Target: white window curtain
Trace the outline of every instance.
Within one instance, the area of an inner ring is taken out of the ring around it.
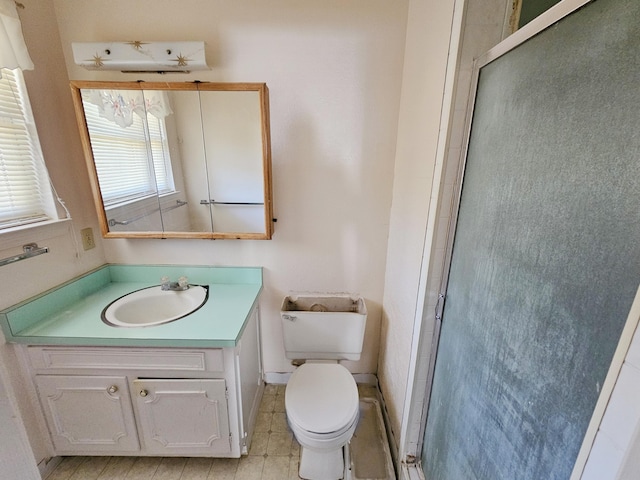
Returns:
[[[149,90],[144,92],[132,90],[106,90],[93,90],[83,95],[84,99],[94,104],[98,107],[100,116],[109,120],[124,128],[132,125],[134,120],[133,117],[134,113],[143,118],[150,114],[159,119],[163,119],[167,116],[173,113],[166,92]]]
[[[92,92],[86,91],[82,94],[85,116],[89,133],[93,155],[104,205],[108,207],[158,194],[166,194],[175,191],[168,145],[164,117],[170,110],[168,106],[162,115],[145,110],[146,96],[139,92],[101,90]]]
[[[20,20],[17,12],[15,0],[0,0],[0,68],[14,69],[19,68],[23,70],[32,70],[34,66],[26,47],[22,33]]]

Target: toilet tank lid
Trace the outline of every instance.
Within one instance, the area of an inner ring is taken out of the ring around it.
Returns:
[[[357,386],[350,372],[343,366],[339,364],[306,363],[298,368],[292,375],[287,384],[285,395],[285,405],[287,413],[291,420],[306,431],[317,433],[330,433],[344,428],[353,418],[359,407],[359,402]]]

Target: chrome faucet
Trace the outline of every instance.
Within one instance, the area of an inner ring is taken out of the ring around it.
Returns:
[[[179,277],[178,282],[171,282],[168,276],[164,276],[161,280],[161,291],[184,291],[189,289],[190,285],[189,285],[187,277],[183,276]]]

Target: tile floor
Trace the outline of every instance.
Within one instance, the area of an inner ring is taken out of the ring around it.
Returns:
[[[164,457],[65,457],[52,473],[47,476],[45,480],[299,480],[298,467],[300,447],[287,425],[284,403],[285,385],[267,385],[259,411],[249,455],[239,459]],[[359,385],[360,397],[376,397],[376,387]]]

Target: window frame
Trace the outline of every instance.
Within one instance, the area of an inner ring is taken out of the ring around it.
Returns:
[[[61,220],[56,207],[57,197],[50,180],[44,159],[25,81],[21,70],[2,68],[0,74],[0,236],[13,231]]]

